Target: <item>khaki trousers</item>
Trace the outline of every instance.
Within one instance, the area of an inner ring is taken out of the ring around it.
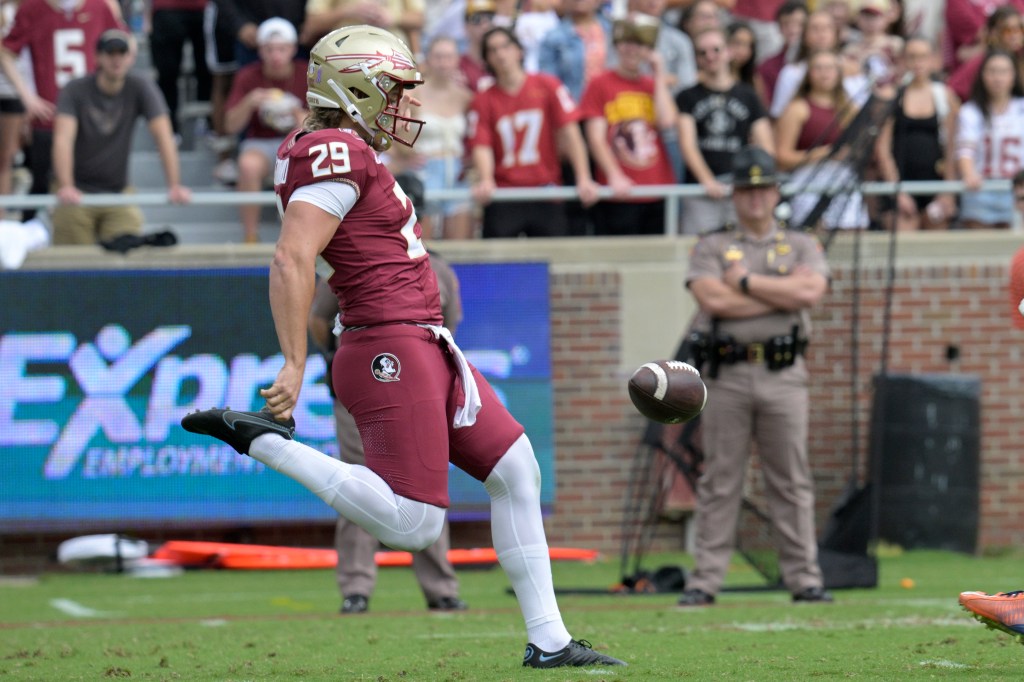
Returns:
[[[377,576],[375,553],[380,547],[379,541],[363,528],[343,517],[339,517],[336,528],[335,545],[338,555],[336,574],[337,583],[342,596],[362,595],[369,598],[373,594]],[[457,598],[458,594],[458,582],[454,569],[446,557],[450,546],[449,528],[447,521],[437,541],[422,551],[413,553],[413,571],[428,603],[447,597]],[[342,460],[351,464],[364,464],[363,449],[355,421],[339,401],[335,399],[334,406],[338,442]]]
[[[708,389],[707,405],[701,417],[705,467],[698,483],[696,558],[696,568],[687,581],[687,589],[699,589],[711,594],[717,593],[724,579],[735,544],[737,524],[752,442],[756,443],[765,482],[768,515],[772,521],[780,559],[780,567],[784,582],[791,593],[822,585],[822,575],[817,560],[817,542],[814,519],[814,489],[807,456],[808,410],[807,369],[801,357],[793,367],[770,372],[763,363],[741,363],[720,366],[718,379],[705,378]]]

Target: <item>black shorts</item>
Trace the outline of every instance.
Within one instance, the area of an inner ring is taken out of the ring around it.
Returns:
[[[14,98],[0,98],[0,114],[24,114],[26,110],[20,98]]]
[[[564,203],[533,201],[492,203],[484,208],[482,238],[514,238],[522,236],[535,237],[558,237],[567,236],[569,232]]]

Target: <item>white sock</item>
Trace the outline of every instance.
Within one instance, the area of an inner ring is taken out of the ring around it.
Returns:
[[[545,651],[552,652],[564,648],[572,639],[562,620],[554,593],[549,552],[542,520],[540,500],[540,472],[529,440],[524,433],[506,452],[484,482],[491,499],[492,540],[500,563],[511,581],[524,618],[529,642]]]
[[[362,527],[388,546],[407,551],[418,551],[432,544],[439,536],[445,520],[445,509],[396,495],[383,479],[366,467],[344,463],[296,441],[285,439],[275,434],[265,434],[253,440],[248,452],[253,458],[301,483],[343,516]]]

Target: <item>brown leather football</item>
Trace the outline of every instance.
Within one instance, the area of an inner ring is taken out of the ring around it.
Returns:
[[[706,403],[707,391],[697,369],[684,362],[672,360],[664,360],[646,363],[636,370],[628,381],[628,389],[631,400],[638,411],[649,419],[662,423],[679,423],[691,420],[701,413]]]

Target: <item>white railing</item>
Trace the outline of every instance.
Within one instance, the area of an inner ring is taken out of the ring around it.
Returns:
[[[634,186],[631,197],[666,197],[664,233],[669,236],[678,234],[679,218],[679,198],[706,196],[704,188],[698,184]],[[964,183],[959,181],[908,181],[903,183],[881,182],[867,182],[859,184],[859,190],[865,195],[891,195],[897,192],[903,192],[913,195],[928,195],[940,193],[964,193]],[[195,189],[190,204],[180,206],[184,210],[194,207],[250,204],[261,205],[275,205],[275,194],[269,191],[253,192]],[[170,206],[166,192],[145,191],[133,194],[83,194],[82,206]],[[577,197],[574,187],[497,188],[492,196],[494,202],[570,199]],[[52,208],[58,203],[55,195],[0,195],[0,208]],[[427,200],[466,200],[472,198],[468,189],[426,191]],[[1010,180],[986,180],[981,187],[986,191],[1011,191]],[[798,188],[784,184],[782,189],[784,193],[800,190],[811,192],[828,192],[830,188],[813,186]],[[608,187],[600,187],[599,196],[605,200],[614,196]]]

